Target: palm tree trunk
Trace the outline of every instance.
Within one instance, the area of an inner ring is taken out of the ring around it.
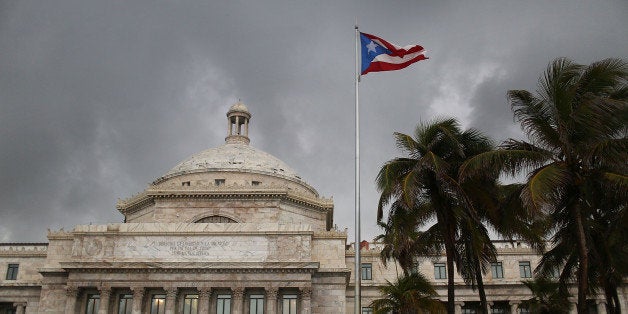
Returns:
[[[453,240],[456,235],[450,236],[450,231],[446,236],[445,242],[446,258],[447,267],[448,289],[448,295],[447,310],[448,314],[455,314],[455,299],[454,276],[454,254],[455,246]],[[447,228],[449,232],[450,228]]]
[[[577,227],[576,233],[577,239],[579,262],[577,274],[578,274],[578,297],[577,310],[578,314],[587,314],[587,309],[586,298],[588,290],[588,252],[582,217],[580,208],[575,204],[570,207]]]
[[[475,263],[474,269],[475,267],[475,274],[477,282],[480,300],[481,302],[481,313],[489,314],[488,313],[488,303],[487,301],[484,287],[483,282],[482,274],[479,263]],[[479,258],[478,261],[479,262]]]

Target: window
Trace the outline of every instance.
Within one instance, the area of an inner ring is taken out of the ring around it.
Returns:
[[[469,307],[463,307],[462,310],[462,314],[477,314],[477,310],[475,308]]]
[[[252,314],[263,314],[264,312],[264,295],[250,295],[249,299],[250,303],[249,313]]]
[[[100,302],[100,298],[99,294],[91,294],[87,296],[86,313],[87,314],[98,314],[99,310]]]
[[[500,279],[504,278],[502,262],[494,262],[496,263],[491,263],[491,270],[492,278],[495,279]]]
[[[362,307],[362,314],[373,314],[373,308],[371,307]]]
[[[493,314],[504,314],[508,313],[505,307],[503,306],[497,305],[495,305],[491,307],[491,309],[490,313]]]
[[[297,314],[297,296],[295,295],[283,295],[282,300],[282,314]]]
[[[132,295],[130,294],[121,294],[119,298],[118,309],[118,314],[131,314],[132,312]]]
[[[191,184],[191,182],[189,181],[184,181],[186,182],[182,182],[182,186],[190,186]]]
[[[372,264],[370,263],[364,263],[362,264],[361,265],[361,279],[364,280],[372,280]]]
[[[531,269],[530,262],[528,261],[523,261],[519,262],[520,277],[523,278],[530,278],[532,277],[531,273]]]
[[[231,312],[230,307],[231,309],[231,295],[227,294],[219,294],[217,297],[217,314],[230,314]]]
[[[198,312],[198,295],[196,294],[187,294],[189,295],[185,295],[184,302],[184,308],[183,313],[186,314],[197,314]]]
[[[162,294],[152,295],[150,313],[153,314],[165,314],[165,300],[166,296]]]
[[[217,186],[221,186],[225,184],[226,180],[224,179],[215,179],[215,185]]]
[[[252,186],[259,186],[261,185],[261,181],[252,181]]]
[[[8,266],[6,276],[6,280],[16,280],[17,278],[19,266],[19,264],[8,264]]]
[[[205,217],[194,222],[196,223],[237,223],[237,221],[227,217],[216,215],[213,216]]]
[[[435,263],[434,266],[434,275],[435,279],[447,279],[447,274],[446,267],[445,263]]]
[[[519,314],[530,314],[530,310],[526,307],[520,307],[519,310]]]

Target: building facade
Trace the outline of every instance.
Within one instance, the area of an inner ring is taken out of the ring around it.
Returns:
[[[227,113],[228,130],[224,145],[203,151],[190,157],[150,184],[146,190],[118,203],[117,208],[124,216],[124,222],[99,225],[79,225],[70,230],[48,231],[48,243],[0,243],[0,271],[7,271],[0,279],[0,313],[187,313],[286,313],[354,313],[354,266],[355,246],[347,243],[347,231],[334,228],[332,200],[323,197],[291,168],[279,159],[251,146],[248,133],[251,115],[245,105],[238,102]],[[523,243],[498,242],[499,257],[485,280],[492,313],[526,313],[518,304],[530,297],[530,292],[521,284],[521,280],[528,279],[540,258]],[[400,271],[393,262],[384,267],[379,257],[381,246],[376,243],[362,243],[362,313],[372,313],[368,303],[379,297],[378,287],[396,279]],[[421,259],[419,270],[433,280],[442,300],[446,300],[446,274],[443,255]],[[456,276],[457,309],[458,313],[472,313],[479,300],[477,295]],[[603,296],[592,299],[592,309],[604,314]],[[625,287],[621,294],[623,309],[627,308]]]

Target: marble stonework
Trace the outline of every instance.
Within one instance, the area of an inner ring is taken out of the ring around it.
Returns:
[[[48,231],[48,243],[0,243],[0,271],[5,272],[11,264],[20,266],[16,279],[10,279],[0,272],[0,313],[85,313],[90,298],[100,297],[99,314],[118,313],[120,306],[127,304],[134,314],[149,313],[153,298],[163,297],[165,314],[182,313],[185,301],[197,297],[199,313],[215,313],[221,298],[229,295],[233,314],[248,313],[252,296],[262,296],[264,311],[268,314],[283,313],[283,298],[297,298],[297,313],[337,314],[354,312],[354,244],[347,245],[347,230],[337,230],[333,220],[334,205],[332,199],[323,197],[291,168],[279,159],[251,146],[248,132],[251,113],[238,101],[227,113],[227,134],[224,145],[202,151],[184,160],[154,181],[143,191],[116,203],[117,210],[124,215],[124,222],[76,226],[71,230]],[[503,278],[492,278],[489,271],[484,280],[490,307],[515,314],[521,301],[532,297],[521,283],[518,263],[528,260],[533,270],[540,258],[534,250],[522,243],[496,242],[504,274]],[[370,265],[372,276],[362,280],[362,307],[380,297],[379,287],[395,280],[401,270],[393,261],[384,266],[380,258],[382,244],[371,243],[361,250],[362,263]],[[446,280],[435,278],[434,264],[445,260],[443,255],[421,257],[418,269],[434,283],[441,300],[446,300]],[[455,274],[457,314],[479,300],[478,295]],[[604,296],[591,295],[600,314],[604,311]],[[624,309],[628,309],[626,284],[619,295]]]

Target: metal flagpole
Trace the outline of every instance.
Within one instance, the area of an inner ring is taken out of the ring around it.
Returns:
[[[360,234],[360,174],[359,167],[360,163],[359,158],[359,104],[359,83],[360,79],[359,64],[360,55],[359,42],[360,39],[358,27],[356,18],[355,31],[355,242],[354,246],[355,254],[355,261],[354,280],[355,284],[354,301],[355,299],[354,314],[361,314],[361,265],[360,242],[361,237]]]

